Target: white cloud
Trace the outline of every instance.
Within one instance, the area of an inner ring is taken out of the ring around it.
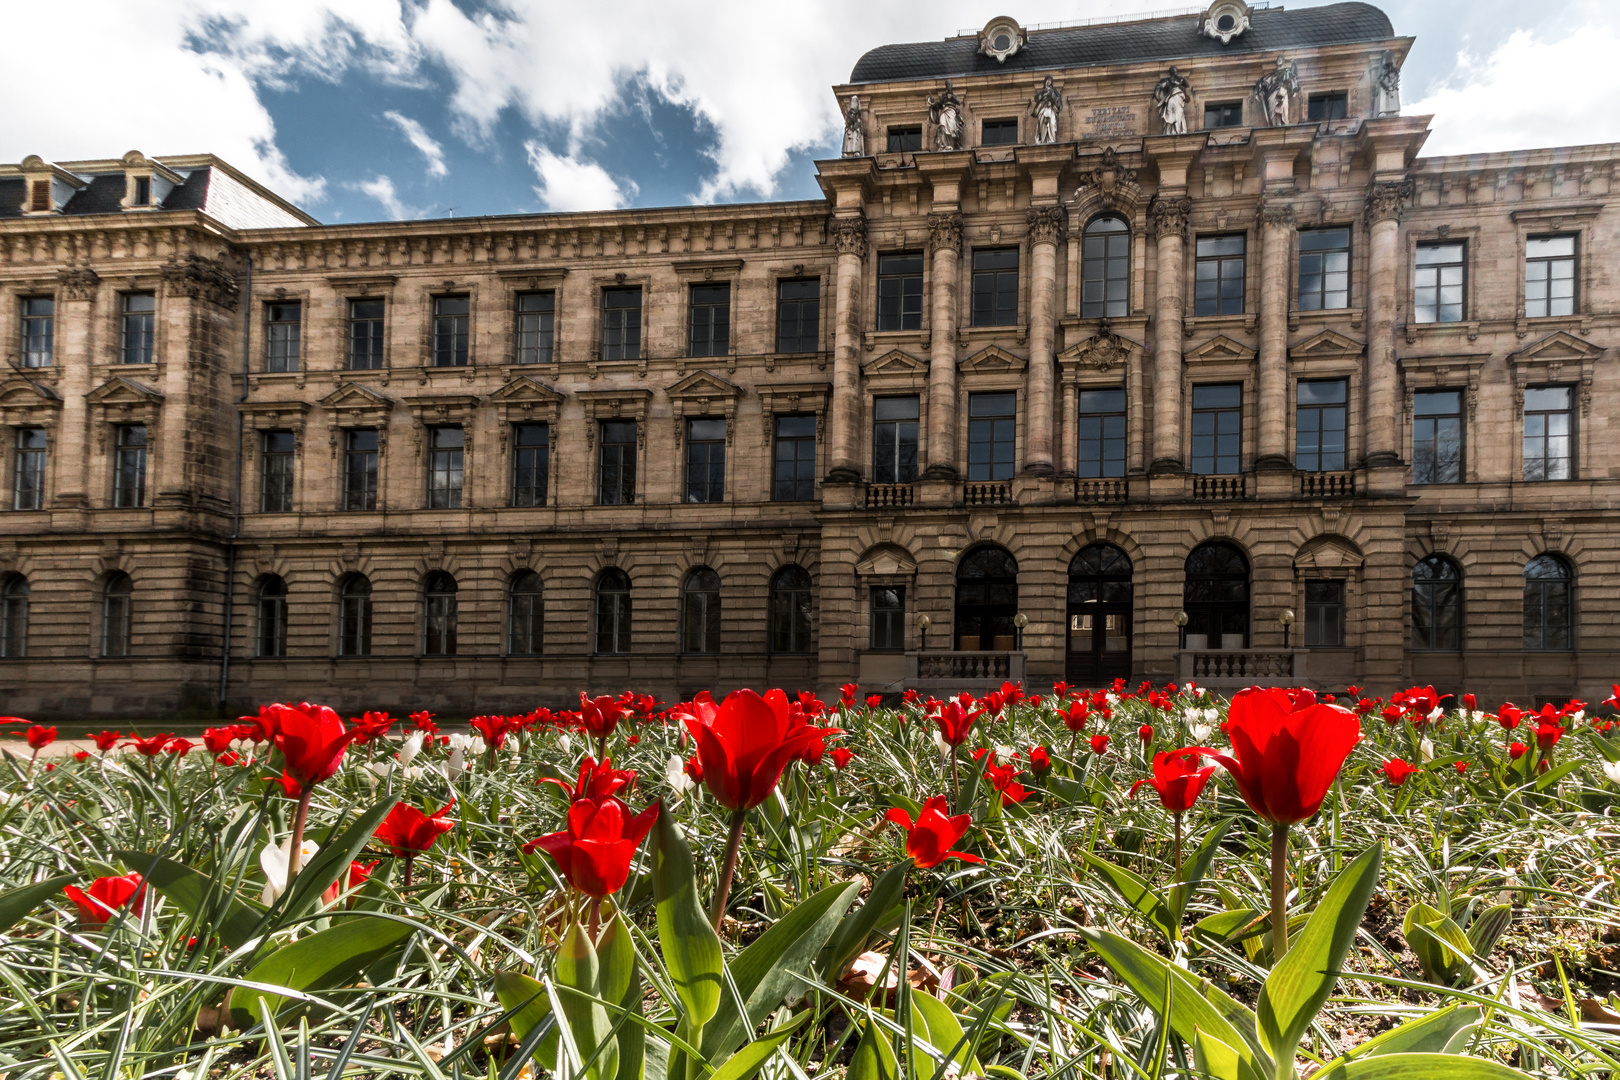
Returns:
[[[384,117],[394,123],[410,143],[427,159],[429,176],[441,177],[447,175],[448,171],[444,158],[443,146],[430,136],[419,122],[396,111],[390,110],[383,113]]]
[[[366,194],[381,204],[391,219],[398,220],[421,217],[421,212],[405,204],[399,197],[391,178],[385,175],[378,175],[371,180],[352,185],[354,189]]]
[[[1460,51],[1454,71],[1421,99],[1404,105],[1406,115],[1434,115],[1431,135],[1422,152],[1427,155],[1473,153],[1620,141],[1620,115],[1612,105],[1620,96],[1620,66],[1614,60],[1620,45],[1613,27],[1593,23],[1557,41],[1544,41],[1528,30],[1518,30],[1486,57]]]
[[[626,205],[638,189],[633,182],[626,180],[622,186],[599,164],[569,156],[559,156],[539,142],[531,141],[525,144],[529,161],[541,182],[534,190],[548,210],[559,211],[615,209]]]

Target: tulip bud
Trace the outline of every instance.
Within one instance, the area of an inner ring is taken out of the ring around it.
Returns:
[[[1604,762],[1602,765],[1603,772],[1610,782],[1620,785],[1620,761],[1614,762]]]
[[[1420,753],[1422,760],[1426,761],[1433,760],[1435,753],[1435,745],[1431,739],[1426,737],[1420,741]]]
[[[404,740],[396,754],[397,759],[402,766],[409,766],[422,748],[425,733],[421,731],[416,731]]]

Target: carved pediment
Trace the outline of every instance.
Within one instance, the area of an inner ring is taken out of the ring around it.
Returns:
[[[1329,329],[1324,329],[1291,347],[1288,352],[1293,359],[1322,358],[1340,359],[1360,356],[1365,349],[1365,344]]]
[[[19,378],[0,383],[0,408],[25,408],[38,407],[59,408],[62,403],[60,396],[50,387]]]
[[[476,395],[455,394],[451,395],[425,395],[405,397],[405,404],[418,421],[424,424],[468,422],[479,401]]]
[[[1302,546],[1294,560],[1296,570],[1311,571],[1356,570],[1362,568],[1364,557],[1360,550],[1348,539],[1338,536],[1319,536]]]
[[[862,365],[865,376],[904,376],[926,374],[927,363],[899,349],[893,349]]]
[[[666,392],[672,401],[734,399],[742,394],[740,387],[706,370],[698,370],[689,374],[668,388]]]
[[[996,346],[991,345],[959,362],[959,370],[965,374],[1002,374],[1023,372],[1027,366],[1027,361]]]
[[[1074,344],[1060,354],[1058,358],[1065,366],[1076,365],[1106,373],[1117,366],[1123,366],[1129,359],[1132,351],[1140,348],[1139,344],[1112,332],[1105,321],[1095,334]]]
[[[161,404],[165,396],[159,391],[135,380],[122,377],[113,377],[89,393],[85,398],[91,405],[108,406],[151,407]]]
[[[555,405],[564,401],[564,395],[527,376],[518,376],[501,386],[490,395],[491,401],[499,405],[518,405],[524,403]]]
[[[916,568],[915,559],[904,549],[894,545],[885,545],[868,550],[856,564],[856,573],[858,577],[885,577],[914,575]]]
[[[648,402],[652,396],[651,391],[645,389],[626,388],[622,389],[589,390],[576,392],[576,396],[585,404],[587,415],[594,419],[644,419]]]
[[[243,414],[249,426],[257,430],[265,430],[288,427],[299,431],[303,429],[307,415],[312,406],[304,401],[274,400],[259,400],[240,403],[238,407]]]
[[[1251,361],[1256,355],[1254,350],[1225,335],[1218,335],[1184,353],[1185,361]]]
[[[1533,362],[1544,363],[1577,363],[1594,360],[1604,351],[1592,343],[1563,331],[1559,331],[1541,339],[1521,350],[1508,356],[1509,364],[1520,364]]]
[[[352,382],[344,382],[320,400],[319,404],[324,408],[337,410],[360,409],[389,410],[393,404],[392,399],[368,387]]]

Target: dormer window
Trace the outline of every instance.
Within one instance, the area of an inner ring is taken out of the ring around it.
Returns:
[[[1206,11],[1199,24],[1199,31],[1205,36],[1218,39],[1224,46],[1250,28],[1253,8],[1242,0],[1217,0]]]
[[[136,206],[149,206],[151,201],[151,179],[147,177],[136,177],[133,182],[134,190],[131,202]]]
[[[158,162],[147,158],[138,151],[130,151],[121,158],[126,182],[126,191],[120,205],[127,210],[142,210],[159,209],[172,191],[184,182],[184,178]]]
[[[980,54],[993,57],[1000,63],[1004,63],[1008,57],[1016,54],[1026,42],[1027,34],[1019,24],[1010,18],[997,18],[987,25],[978,35],[979,46],[978,50]]]
[[[49,212],[52,208],[51,202],[50,181],[46,180],[36,180],[31,183],[30,212]]]
[[[60,214],[75,194],[86,187],[86,181],[61,168],[45,161],[37,155],[29,155],[17,167],[26,184],[20,206],[13,204],[13,209],[28,214]]]

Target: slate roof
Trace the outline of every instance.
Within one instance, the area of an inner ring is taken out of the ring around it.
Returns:
[[[975,37],[929,42],[887,45],[869,51],[854,65],[850,83],[931,79],[1026,70],[1040,70],[1160,60],[1170,61],[1338,44],[1377,42],[1396,36],[1388,16],[1367,2],[1345,2],[1303,9],[1256,9],[1250,28],[1227,45],[1198,33],[1199,15],[1032,32],[1021,50],[1003,63],[979,53]]]
[[[121,171],[90,176],[86,187],[74,193],[62,209],[64,216],[76,216],[123,213],[121,202],[126,192],[125,174]],[[163,210],[205,210],[211,174],[209,166],[191,170],[183,183],[173,188],[162,204]],[[26,181],[24,177],[0,177],[0,218],[15,218],[23,216],[22,205],[27,194]]]

